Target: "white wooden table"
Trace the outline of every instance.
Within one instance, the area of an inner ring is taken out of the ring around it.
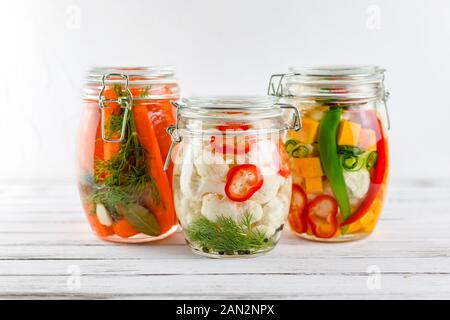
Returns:
[[[77,191],[74,185],[0,186],[0,298],[164,298],[169,299],[188,298],[266,298],[271,299],[320,298],[450,298],[450,182],[396,181],[391,184],[388,201],[377,229],[371,237],[357,242],[337,244],[319,244],[300,240],[286,230],[277,248],[266,256],[250,259],[215,260],[193,255],[185,244],[181,233],[158,243],[142,245],[122,245],[100,241],[93,235],[82,213]]]

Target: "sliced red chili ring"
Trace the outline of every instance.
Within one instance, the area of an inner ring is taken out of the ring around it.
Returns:
[[[275,162],[278,167],[278,172],[281,176],[286,177],[290,176],[291,170],[289,157],[286,151],[282,142],[280,141],[281,142],[277,143],[275,153],[274,152],[275,158]]]
[[[289,223],[293,230],[299,233],[303,233],[307,231],[307,215],[306,217],[307,209],[306,211],[307,205],[307,198],[306,194],[300,185],[296,184],[292,184],[292,194],[289,213]]]
[[[308,206],[308,210],[307,214],[308,222],[311,227],[313,233],[316,237],[323,238],[329,238],[333,237],[336,233],[338,229],[337,214],[338,208],[336,200],[331,196],[323,194],[316,197]]]
[[[263,181],[263,177],[261,172],[259,168],[252,164],[245,164],[232,167],[228,172],[227,177],[225,188],[225,193],[229,199],[238,202],[242,202],[247,200],[257,191],[262,187]]]

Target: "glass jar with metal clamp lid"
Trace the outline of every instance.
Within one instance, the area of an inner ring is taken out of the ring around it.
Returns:
[[[137,68],[94,68],[90,70],[84,92],[84,110],[81,121],[78,142],[78,185],[85,213],[94,232],[103,239],[120,242],[145,242],[165,238],[176,230],[177,225],[171,190],[172,170],[163,171],[163,164],[172,141],[165,128],[175,123],[175,110],[170,103],[179,98],[179,87],[171,67],[141,67]]]
[[[388,144],[386,128],[390,127],[386,102],[388,94],[384,87],[384,70],[374,66],[331,66],[312,68],[290,68],[289,73],[272,75],[268,91],[269,96],[276,96],[298,108],[302,116],[303,128],[301,132],[290,131],[285,145],[291,164],[293,176],[292,197],[288,222],[292,230],[302,238],[319,241],[345,241],[359,239],[369,235],[374,229],[383,206],[388,178]]]
[[[291,174],[288,157],[283,146],[286,129],[299,130],[302,126],[297,108],[286,104],[279,104],[276,97],[198,97],[184,100],[180,103],[174,103],[177,107],[177,123],[169,128],[173,143],[173,153],[167,158],[166,165],[170,163],[172,158],[174,163],[173,188],[176,212],[187,241],[194,252],[213,257],[239,257],[256,255],[269,251],[276,245],[288,214],[291,191]]]

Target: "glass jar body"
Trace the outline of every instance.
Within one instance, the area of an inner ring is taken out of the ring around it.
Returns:
[[[84,100],[84,109],[80,125],[78,140],[78,185],[85,214],[94,233],[101,238],[110,241],[136,243],[153,241],[164,238],[175,232],[177,225],[171,190],[171,171],[164,172],[163,163],[170,144],[170,137],[165,131],[166,127],[174,122],[174,113],[170,102],[176,97],[170,98],[153,99],[147,96],[149,88],[129,85],[129,90],[133,99],[127,112],[120,103],[112,102],[105,104],[104,108],[99,107],[99,100],[88,96]],[[125,83],[106,85],[101,95],[115,101],[125,90]],[[123,132],[123,139],[119,142],[121,134]]]
[[[267,134],[262,134],[253,129],[257,126],[256,122],[238,123],[234,120],[218,122],[216,118],[213,125],[207,121],[197,121],[205,134],[194,134],[182,133],[183,138],[178,147],[175,158],[173,185],[174,199],[177,215],[184,232],[186,240],[194,252],[211,257],[225,258],[254,256],[270,251],[277,243],[288,215],[291,192],[291,177],[288,157],[283,147],[284,131]],[[272,120],[265,119],[267,125]]]
[[[289,220],[290,227],[297,236],[311,240],[334,242],[360,239],[370,234],[376,226],[385,198],[388,176],[388,140],[381,111],[384,103],[380,100],[360,103],[352,103],[315,100],[304,101],[295,97],[287,100],[299,107],[302,117],[303,129],[299,132],[289,131],[285,146],[290,158],[293,175],[293,190]]]

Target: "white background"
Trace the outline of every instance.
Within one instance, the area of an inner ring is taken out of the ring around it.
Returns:
[[[326,0],[304,1],[221,0],[119,1],[44,0],[14,1],[1,1],[0,20],[0,182],[73,181],[75,176],[75,140],[81,108],[80,95],[87,68],[94,65],[116,65],[125,66],[171,64],[176,66],[184,95],[199,94],[265,94],[269,74],[282,72],[292,65],[345,64],[377,64],[387,69],[387,86],[392,94],[389,102],[392,125],[390,134],[392,167],[391,175],[395,180],[413,176],[421,180],[432,180],[450,176],[450,103],[448,98],[450,83],[450,1],[338,1]]]

